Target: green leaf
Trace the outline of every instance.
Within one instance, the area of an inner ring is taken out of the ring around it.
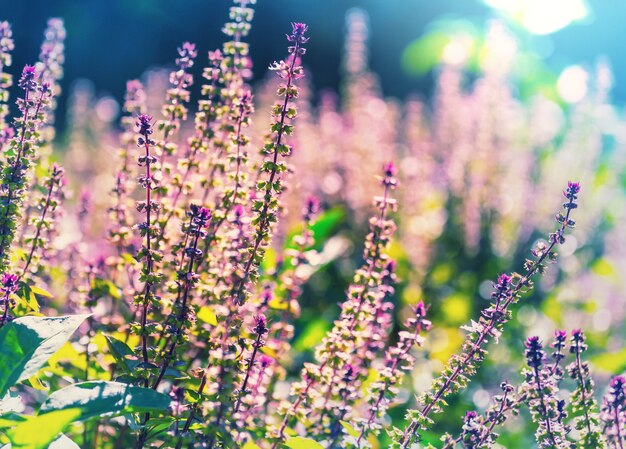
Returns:
[[[311,230],[313,233],[315,242],[318,245],[328,239],[332,232],[336,229],[339,224],[344,221],[347,216],[347,212],[346,209],[340,206],[336,206],[322,213],[311,226]]]
[[[127,357],[134,356],[132,349],[125,343],[109,335],[105,335],[106,342],[108,347],[111,354],[115,359],[123,370],[130,373],[139,363],[139,361],[133,360]]]
[[[358,438],[360,434],[349,422],[345,421],[340,421],[341,424],[349,435],[355,438]]]
[[[260,447],[254,443],[250,441],[249,441],[241,448],[244,449],[260,449]]]
[[[292,449],[324,449],[322,445],[313,440],[308,438],[298,437],[293,437],[288,439],[285,443],[286,446]]]
[[[594,366],[596,368],[603,371],[614,374],[623,372],[626,368],[626,347],[616,352],[608,353],[601,353],[590,357],[589,360]]]
[[[8,413],[0,415],[0,429],[4,429],[14,427],[19,423],[27,420],[27,417],[16,413]]]
[[[34,317],[30,316],[19,318],[7,324],[0,329],[0,375],[0,397],[3,397],[11,386],[36,374],[39,370],[55,352],[59,350],[88,315],[74,315],[59,317]]]
[[[214,312],[211,307],[206,306],[202,306],[199,310],[197,314],[197,318],[204,322],[209,324],[213,326],[217,326],[218,323],[217,318]]]
[[[80,415],[80,410],[74,409],[66,409],[68,410],[57,411],[43,415],[31,417],[7,432],[7,435],[12,444],[12,449],[44,449],[48,448],[50,444],[69,424],[77,419]]]
[[[171,401],[169,397],[152,389],[130,385],[118,382],[96,381],[90,381],[74,384],[52,393],[42,405],[39,414],[46,414],[60,410],[73,409],[78,409],[80,413],[79,419],[83,420],[104,415],[116,415],[134,412],[143,412],[167,409]]]
[[[53,295],[49,292],[41,288],[35,286],[31,286],[30,289],[36,295],[48,298],[53,298]]]

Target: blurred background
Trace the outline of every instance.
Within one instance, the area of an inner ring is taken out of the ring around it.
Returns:
[[[294,146],[294,175],[285,199],[288,209],[264,269],[271,274],[281,244],[288,245],[306,194],[317,194],[327,210],[317,225],[313,272],[305,286],[291,360],[285,361],[294,376],[330,326],[360,258],[373,196],[381,193],[374,179],[385,161],[394,160],[400,168],[398,235],[389,253],[398,261],[399,285],[394,299],[399,324],[412,304],[424,298],[435,325],[414,373],[400,396],[403,401],[424,390],[465,337],[459,326],[476,317],[490,295],[493,279],[503,271],[521,270],[530,248],[556,226],[553,219],[562,202],[561,192],[569,179],[583,182],[577,228],[560,251],[559,267],[553,267],[518,307],[500,346],[491,345],[489,358],[470,387],[456,398],[428,441],[437,441],[437,431],[458,431],[465,410],[486,408],[501,381],[520,382],[524,338],[537,333],[548,343],[555,329],[585,328],[591,349],[590,358],[601,393],[609,376],[626,370],[624,317],[626,292],[620,274],[626,267],[626,236],[621,226],[626,218],[626,121],[624,117],[626,62],[624,55],[626,2],[570,0],[451,0],[337,1],[258,0],[250,37],[257,100],[252,142],[258,144],[267,126],[275,81],[266,78],[266,66],[285,55],[285,36],[291,20],[308,23],[311,38],[305,60],[306,72]],[[61,16],[67,25],[66,62],[58,120],[57,149],[73,176],[76,190],[91,189],[96,211],[106,209],[114,165],[111,156],[117,143],[118,118],[126,80],[141,77],[146,83],[150,103],[158,112],[167,86],[167,74],[158,68],[172,68],[177,48],[183,41],[196,42],[200,51],[194,74],[200,75],[208,51],[221,46],[230,0],[176,0],[75,0],[4,2],[1,18],[14,23],[15,68],[36,60],[47,17]],[[511,421],[500,443],[509,449],[534,447],[526,412],[521,419]],[[406,403],[390,410],[396,424],[402,421]],[[100,233],[103,225],[96,218],[87,232]],[[199,75],[193,90],[196,100],[201,82]]]
[[[621,103],[626,97],[626,85],[618,81],[626,77],[626,60],[623,56],[622,42],[626,39],[626,28],[621,25],[626,13],[626,3],[613,1],[555,0],[548,3],[537,0],[441,0],[436,2],[409,0],[380,1],[376,0],[321,0],[313,2],[301,0],[260,0],[256,6],[256,15],[250,37],[255,76],[262,77],[268,64],[283,55],[283,38],[291,21],[302,21],[310,24],[311,44],[306,63],[317,89],[336,88],[340,85],[340,60],[343,48],[341,44],[345,31],[344,13],[352,7],[360,7],[369,14],[371,67],[380,77],[384,95],[403,97],[410,93],[430,94],[434,85],[431,70],[436,64],[450,35],[462,37],[467,45],[483,38],[482,32],[489,18],[501,18],[523,43],[520,65],[515,74],[524,84],[519,88],[524,92],[537,83],[549,83],[562,74],[576,77],[576,71],[565,71],[572,66],[592,67],[601,56],[610,61],[615,80],[612,98]],[[65,87],[82,78],[92,80],[98,92],[111,94],[118,99],[122,97],[125,81],[140,76],[148,67],[172,65],[176,47],[184,40],[195,42],[202,52],[218,47],[222,41],[220,27],[227,16],[229,2],[225,0],[133,0],[112,0],[105,2],[94,0],[35,0],[27,2],[3,2],[2,14],[4,19],[16,24],[14,35],[16,43],[15,65],[19,67],[36,59],[42,31],[48,17],[57,16],[64,18],[69,36],[66,46],[66,74],[63,83]]]

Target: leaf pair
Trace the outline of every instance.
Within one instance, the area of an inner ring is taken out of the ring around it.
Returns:
[[[51,394],[42,405],[37,415],[25,417],[11,413],[0,416],[0,420],[8,422],[2,427],[9,428],[6,433],[12,444],[12,449],[44,449],[58,444],[66,448],[68,438],[61,434],[72,422],[88,420],[95,417],[112,416],[130,413],[164,410],[168,408],[171,400],[164,394],[145,388],[117,382],[89,381],[68,386]],[[88,315],[77,315],[51,318],[39,317],[25,317],[17,319],[0,329],[0,397],[4,397],[12,386],[35,375],[53,354],[58,351],[85,319]]]

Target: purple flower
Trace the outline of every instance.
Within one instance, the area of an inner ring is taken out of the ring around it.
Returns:
[[[396,177],[397,169],[393,163],[394,162],[390,162],[384,165],[383,170],[384,175],[382,179],[382,184],[393,189],[397,188],[398,181]]]
[[[11,293],[17,290],[17,283],[19,279],[17,275],[13,274],[5,273],[2,277],[1,281],[5,294]]]
[[[426,309],[425,305],[423,301],[419,301],[414,310],[416,316],[419,317],[425,317],[426,315]]]
[[[196,216],[194,220],[197,226],[201,227],[205,227],[208,226],[208,222],[210,221],[212,216],[212,213],[209,208],[201,207],[197,210]]]
[[[574,182],[568,181],[568,185],[567,190],[572,193],[575,194],[579,193],[580,189],[580,183],[578,182]]]
[[[305,221],[310,221],[313,217],[315,215],[319,212],[320,207],[320,203],[318,198],[314,196],[307,197],[306,204],[304,210],[304,215]]]
[[[259,360],[259,364],[261,368],[261,369],[265,369],[271,365],[272,363],[272,358],[266,355],[262,355]]]
[[[268,332],[267,323],[266,317],[263,315],[258,315],[254,317],[254,322],[255,324],[252,330],[253,333],[259,336],[261,336]]]
[[[293,42],[297,42],[303,44],[307,42],[310,39],[303,36],[308,31],[308,27],[306,24],[298,22],[292,22],[292,34],[287,36],[288,41]]]
[[[18,83],[19,87],[20,87],[26,91],[33,90],[36,86],[35,75],[36,77],[36,71],[35,67],[30,65],[26,65],[23,70],[21,77]]]
[[[152,123],[153,117],[146,114],[141,114],[137,119],[136,125],[139,133],[145,136],[153,133],[152,127]]]
[[[396,176],[397,172],[397,169],[393,163],[394,162],[390,162],[384,166],[384,172],[386,177],[391,177]]]
[[[197,55],[196,47],[194,43],[186,42],[182,44],[182,46],[177,49],[179,56],[175,61],[180,70],[187,70],[193,66],[193,60]]]
[[[510,287],[512,278],[508,275],[508,274],[504,273],[500,275],[499,275],[497,279],[497,282],[494,287],[501,291],[505,291],[509,289]]]
[[[545,355],[540,341],[538,336],[532,336],[527,339],[525,344],[526,348],[525,354],[527,361],[528,366],[534,368],[540,368],[543,362]]]

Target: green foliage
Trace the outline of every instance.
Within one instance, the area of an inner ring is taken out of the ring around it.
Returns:
[[[39,414],[45,414],[62,410],[74,409],[80,411],[76,419],[84,420],[103,415],[117,415],[134,412],[144,412],[167,409],[171,401],[168,396],[150,389],[117,382],[97,381],[89,381],[71,385],[51,394],[42,405]]]
[[[48,448],[51,442],[72,422],[80,417],[80,410],[76,409],[68,409],[31,417],[10,430],[7,434],[12,445],[12,449],[43,449]]]
[[[323,446],[319,443],[313,440],[308,438],[298,437],[292,437],[285,441],[285,446],[291,449],[323,449]]]
[[[39,370],[54,353],[59,350],[88,315],[74,315],[61,317],[34,317],[30,316],[19,318],[4,326],[0,330],[0,346],[3,350],[0,354],[0,397],[4,397],[10,387],[36,374]]]

